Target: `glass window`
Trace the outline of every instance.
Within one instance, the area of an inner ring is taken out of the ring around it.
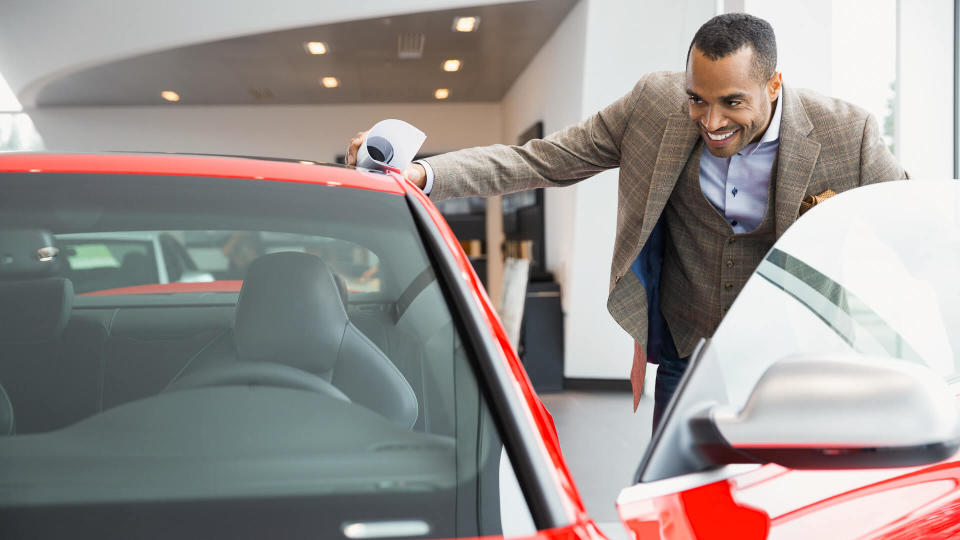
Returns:
[[[70,234],[57,236],[56,240],[60,247],[66,254],[66,266],[64,273],[69,273],[76,293],[80,293],[158,283],[166,276],[166,272],[161,276],[154,244],[150,239],[139,235],[128,235],[109,233],[98,235]]]
[[[377,293],[381,291],[379,259],[373,252],[352,242],[322,236],[261,231],[197,230],[168,230],[162,231],[71,233],[55,235],[57,243],[68,254],[64,276],[71,277],[76,293],[119,294],[177,294],[201,290],[200,286],[192,289],[155,287],[145,288],[138,286],[183,282],[194,283],[205,282],[209,290],[240,290],[247,266],[258,257],[270,253],[290,251],[314,254],[321,258],[353,293]],[[217,283],[221,281],[237,281],[233,284]]]
[[[63,254],[58,275],[75,282],[77,290],[110,293],[76,296],[62,330],[54,327],[24,343],[0,343],[0,384],[10,397],[16,432],[0,437],[0,513],[18,518],[24,537],[53,536],[59,530],[90,537],[116,531],[120,514],[128,535],[198,536],[338,538],[377,530],[381,535],[438,538],[533,534],[535,529],[475,367],[476,361],[460,337],[458,314],[450,309],[403,196],[364,190],[269,181],[93,175],[1,174],[0,243],[24,231],[54,234]],[[125,267],[138,254],[151,277],[147,285],[131,287]],[[40,295],[51,281],[44,275],[16,279],[16,287]],[[61,305],[34,305],[38,317],[64,317]]]
[[[830,5],[832,10],[831,77],[832,95],[864,108],[874,116],[891,153],[898,155],[896,145],[897,38],[897,0],[833,0]]]

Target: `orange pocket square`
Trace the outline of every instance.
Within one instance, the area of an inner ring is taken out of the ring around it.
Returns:
[[[834,191],[828,189],[817,195],[812,195],[805,198],[800,205],[799,215],[802,215],[816,205],[836,195]]]

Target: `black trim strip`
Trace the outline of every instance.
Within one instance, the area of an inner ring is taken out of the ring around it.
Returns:
[[[474,368],[484,396],[500,431],[537,529],[542,530],[570,525],[570,521],[562,504],[549,465],[540,460],[536,434],[520,420],[522,411],[518,396],[514,394],[511,378],[498,358],[500,353],[473,301],[473,294],[464,281],[453,257],[447,250],[442,236],[424,207],[410,195],[405,195],[431,264],[437,271],[437,278],[452,313],[458,314],[454,319]],[[489,361],[478,361],[484,357]]]
[[[773,248],[765,260],[801,281],[845,314],[852,322],[857,322],[863,315],[855,316],[854,311],[871,314],[875,319],[872,325],[857,325],[873,336],[879,345],[883,347],[891,357],[909,360],[922,360],[922,358],[898,332],[892,328],[862,300],[844,287],[801,260],[781,250]],[[856,349],[852,330],[839,327],[806,301],[795,291],[764,272],[761,265],[757,273],[773,285],[779,288],[802,304],[818,317],[840,337],[852,347]],[[900,350],[888,345],[889,337],[893,337]]]
[[[563,382],[563,390],[570,390],[595,391],[623,392],[632,393],[631,382],[627,379],[612,379],[590,378],[565,378]]]
[[[423,271],[410,283],[397,300],[395,306],[395,321],[399,321],[405,312],[417,297],[428,285],[434,281],[435,277],[431,267],[428,267]]]

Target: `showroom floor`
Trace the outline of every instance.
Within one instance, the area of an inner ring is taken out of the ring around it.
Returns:
[[[554,418],[564,456],[589,513],[612,540],[628,538],[616,513],[615,502],[620,490],[632,484],[632,479],[650,438],[653,403],[652,393],[646,392],[635,414],[632,410],[632,398],[630,392],[566,391],[558,393],[540,394],[541,399]]]

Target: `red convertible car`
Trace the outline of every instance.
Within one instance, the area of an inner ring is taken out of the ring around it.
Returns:
[[[1,538],[605,538],[585,510],[560,451],[552,420],[534,392],[468,260],[434,205],[398,175],[303,163],[205,156],[5,154],[0,156],[0,533]],[[905,537],[956,533],[960,520],[960,469],[953,460],[960,441],[956,404],[948,386],[958,363],[960,312],[960,187],[932,182],[923,190],[896,183],[841,195],[810,212],[778,242],[712,338],[703,342],[631,485],[620,494],[617,508],[632,538]],[[919,212],[924,218],[912,231],[902,227]]]

